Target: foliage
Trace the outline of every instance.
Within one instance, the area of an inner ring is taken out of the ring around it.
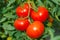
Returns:
[[[9,37],[12,37],[12,40],[31,40],[31,38],[30,38],[26,35],[25,31],[23,32],[19,31],[15,29],[13,24],[15,19],[17,18],[16,13],[15,11],[17,6],[22,5],[22,3],[24,3],[28,1],[26,0],[0,0],[0,36],[1,40],[5,40]],[[60,36],[55,36],[54,34],[55,32],[54,27],[58,28],[56,29],[60,28],[60,0],[31,0],[30,3],[32,3],[33,7],[32,8],[36,10],[37,7],[39,6],[43,6],[47,8],[49,12],[49,14],[52,18],[54,20],[51,25],[50,22],[48,20],[44,23],[45,25],[45,31],[42,37],[37,39],[38,40],[46,40],[44,39],[50,36],[50,40],[60,40]]]

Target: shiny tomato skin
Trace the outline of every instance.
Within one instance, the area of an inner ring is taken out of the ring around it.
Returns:
[[[41,37],[44,32],[44,24],[39,21],[34,21],[33,23],[29,25],[26,31],[27,35],[32,38],[37,38]]]
[[[16,8],[16,13],[18,17],[27,17],[28,16],[29,6],[26,2],[23,7],[19,6]]]
[[[48,17],[48,10],[46,8],[42,7],[38,7],[38,11],[36,12],[33,10],[31,10],[31,15],[30,13],[31,18],[35,21],[45,22]]]
[[[29,19],[26,19],[22,20],[18,18],[18,19],[15,20],[14,25],[14,26],[16,30],[25,31],[29,25],[30,24],[28,20]]]

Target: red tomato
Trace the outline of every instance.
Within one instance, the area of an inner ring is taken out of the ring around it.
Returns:
[[[31,15],[30,13],[32,19],[35,21],[38,21],[45,22],[48,17],[48,10],[46,8],[42,7],[38,7],[38,11],[36,13],[35,11],[31,9],[31,13],[30,11]]]
[[[44,24],[43,24],[39,21],[34,21],[33,23],[29,25],[26,31],[27,35],[32,38],[37,38],[41,37],[44,31]]]
[[[26,2],[23,7],[19,6],[16,8],[16,13],[18,16],[19,17],[27,17],[28,16],[29,6]]]
[[[22,20],[18,18],[19,19],[16,19],[14,23],[14,27],[18,30],[24,31],[25,30],[26,30],[29,24],[29,23],[28,19],[26,19]]]

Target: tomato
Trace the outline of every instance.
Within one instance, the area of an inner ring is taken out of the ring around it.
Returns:
[[[26,30],[29,24],[29,23],[28,19],[19,19],[19,18],[15,20],[14,25],[14,26],[17,30],[24,31]]]
[[[54,19],[50,16],[49,15],[48,21],[52,23],[53,23]]]
[[[46,8],[42,7],[38,7],[38,11],[36,13],[35,11],[31,9],[30,15],[31,17],[34,21],[38,21],[45,22],[48,17],[48,10]]]
[[[27,17],[28,16],[29,6],[26,2],[22,8],[22,6],[18,6],[16,9],[16,13],[18,17]]]
[[[33,23],[29,25],[26,31],[27,35],[32,38],[37,38],[41,37],[44,31],[44,24],[42,22],[38,21],[34,21]]]

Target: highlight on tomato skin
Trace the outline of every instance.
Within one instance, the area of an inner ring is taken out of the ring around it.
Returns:
[[[31,18],[35,21],[45,22],[47,19],[49,15],[48,10],[44,7],[39,6],[38,9],[38,11],[36,13],[32,8],[30,14]]]
[[[31,23],[27,20],[29,19],[23,19],[23,20],[18,18],[18,19],[15,20],[14,25],[14,26],[16,30],[25,31],[29,25]]]
[[[44,32],[44,24],[42,22],[38,21],[34,21],[33,23],[29,25],[26,31],[26,34],[31,38],[38,38],[42,36]]]
[[[29,10],[29,6],[28,3],[25,3],[22,8],[22,6],[18,6],[16,9],[16,13],[18,17],[27,17],[28,15]]]

